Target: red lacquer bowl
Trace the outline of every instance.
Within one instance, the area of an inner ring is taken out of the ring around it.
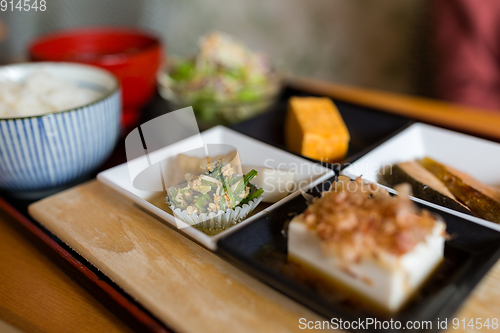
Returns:
[[[141,108],[152,96],[155,91],[156,83],[156,74],[163,60],[161,43],[158,38],[142,31],[122,28],[86,28],[49,34],[38,38],[29,45],[29,57],[34,61],[59,61],[84,63],[99,66],[112,72],[118,77],[122,87],[123,113],[122,128],[129,128],[135,124],[139,117]]]

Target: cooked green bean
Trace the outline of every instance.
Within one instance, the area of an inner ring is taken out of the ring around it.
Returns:
[[[176,208],[187,209],[189,213],[204,213],[217,212],[220,210],[233,209],[237,206],[250,201],[258,197],[263,193],[262,189],[255,190],[249,195],[250,189],[249,182],[257,175],[257,171],[252,170],[244,176],[236,174],[230,163],[224,164],[222,160],[217,162],[212,171],[195,176],[187,175],[187,181],[182,184],[172,188],[168,192],[170,200]]]

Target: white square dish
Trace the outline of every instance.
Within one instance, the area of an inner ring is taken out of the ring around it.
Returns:
[[[312,162],[246,136],[223,126],[218,126],[201,133],[202,144],[230,144],[238,150],[242,165],[260,166],[270,168],[295,170],[295,182],[300,184],[300,189],[305,191],[321,183],[335,175],[334,171]],[[158,197],[163,192],[147,191],[139,190],[134,187],[127,162],[97,174],[97,179],[122,194],[126,196],[145,209],[175,227],[177,226],[174,216],[150,202],[151,198]],[[206,234],[190,226],[179,230],[209,249],[213,250],[217,249],[217,241],[266,214],[266,213],[300,194],[299,189],[270,206],[226,230],[212,236]],[[179,147],[188,146],[190,142],[197,143],[200,138],[199,134],[158,150],[152,154],[168,155],[169,151],[179,151]]]
[[[355,161],[344,167],[341,173],[352,178],[360,176],[367,181],[378,183],[379,172],[383,167],[397,163],[413,160],[418,158],[429,157],[466,173],[483,183],[499,187],[500,183],[500,144],[464,134],[421,123],[415,123],[409,127]],[[500,225],[416,198],[416,201],[480,224],[496,230],[500,231]]]

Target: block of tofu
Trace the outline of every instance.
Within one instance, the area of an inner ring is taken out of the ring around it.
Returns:
[[[347,152],[350,140],[350,136],[346,126],[341,116],[333,102],[329,98],[307,97],[292,97],[289,101],[289,107],[285,123],[285,138],[287,146],[290,150],[307,157],[328,162],[336,162],[342,160]]]
[[[331,229],[322,225],[311,223],[310,214],[302,214],[295,217],[290,223],[288,229],[288,255],[290,260],[296,262],[313,275],[346,291],[346,294],[390,313],[397,312],[410,298],[443,260],[446,225],[438,220],[425,222],[426,230],[419,230],[425,237],[416,241],[405,232],[417,231],[413,225],[394,232],[391,237],[397,238],[397,248],[389,244],[385,249],[383,244],[370,249],[370,245],[388,235],[382,235],[388,228],[381,219],[379,223],[361,221],[368,211],[361,209],[359,217],[355,217],[349,209],[342,212],[330,209],[331,218],[322,214],[322,218],[335,227]],[[366,232],[368,224],[377,229]],[[410,219],[417,219],[416,215],[404,217]],[[329,241],[335,243],[333,247],[328,246]],[[350,225],[352,232],[345,232]],[[362,236],[372,238],[362,240]],[[353,227],[355,219],[359,222]],[[385,215],[389,206],[385,206]],[[379,219],[373,215],[369,218]],[[421,217],[428,219],[430,215]],[[407,238],[409,243],[403,244]],[[341,250],[347,250],[342,255]]]

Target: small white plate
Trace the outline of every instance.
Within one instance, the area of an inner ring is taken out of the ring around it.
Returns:
[[[305,191],[317,185],[334,176],[334,171],[317,164],[251,138],[222,126],[217,126],[200,134],[204,144],[230,144],[237,149],[243,165],[261,166],[276,169],[295,170],[295,181],[300,184],[300,188]],[[156,215],[173,226],[177,226],[174,216],[147,201],[163,193],[159,192],[137,190],[133,185],[127,163],[120,165],[102,172],[98,174],[97,179],[129,198],[148,211]],[[247,224],[261,217],[266,213],[300,194],[299,189],[264,210],[246,219],[234,226],[213,236],[209,236],[193,227],[187,227],[178,230],[212,250],[216,249],[218,240],[232,233]],[[169,151],[178,151],[181,146],[189,146],[189,142],[198,142],[200,136],[196,135],[159,150],[154,154],[167,155]]]
[[[403,131],[344,168],[341,173],[352,178],[362,176],[366,181],[378,183],[378,173],[384,166],[416,159],[427,156],[445,164],[467,173],[483,183],[495,186],[500,186],[500,144],[460,133],[420,123],[415,123]],[[420,199],[415,198],[416,201],[461,217],[499,231],[500,225],[446,208]]]

